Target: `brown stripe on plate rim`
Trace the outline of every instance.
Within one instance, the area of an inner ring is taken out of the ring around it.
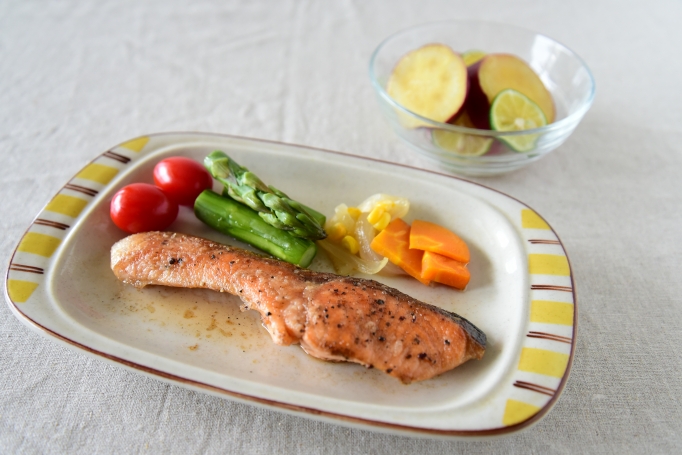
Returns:
[[[118,161],[124,164],[130,163],[131,159],[123,155],[118,154],[112,151],[108,151],[104,153],[103,152],[102,156],[105,157]]]
[[[548,285],[533,284],[532,286],[531,284],[531,290],[551,290],[567,292],[573,292],[573,291],[572,287],[568,286]]]
[[[44,269],[37,267],[20,264],[11,264],[10,266],[10,270],[40,274],[44,274]]]
[[[532,244],[546,244],[561,245],[561,243],[557,240],[552,240],[534,239],[529,239],[528,242]]]
[[[516,387],[525,389],[550,396],[554,396],[556,392],[555,390],[550,388],[531,383],[523,381],[515,381],[514,386]]]
[[[529,331],[526,337],[546,339],[571,344],[572,340],[571,338],[542,332],[533,331]]]
[[[42,225],[56,228],[61,230],[65,230],[69,228],[70,226],[66,224],[50,220],[42,219],[39,218],[34,221],[34,224]]]
[[[91,196],[96,196],[98,193],[98,191],[87,187],[82,186],[69,183],[67,183],[64,187],[64,188],[83,193],[84,194]]]

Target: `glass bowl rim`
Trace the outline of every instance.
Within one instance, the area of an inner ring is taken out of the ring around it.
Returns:
[[[582,118],[592,105],[595,95],[595,82],[593,74],[584,60],[575,52],[565,45],[546,35],[521,27],[498,22],[471,20],[443,20],[429,22],[406,28],[393,33],[380,42],[371,55],[369,65],[369,71],[370,79],[374,88],[381,98],[400,111],[417,119],[427,127],[442,129],[460,133],[497,138],[533,134],[545,134],[575,124]],[[435,121],[422,116],[408,109],[393,99],[379,83],[374,70],[376,58],[386,44],[395,38],[408,32],[423,28],[446,24],[460,24],[502,27],[543,37],[564,49],[570,56],[577,60],[587,73],[590,85],[588,97],[577,110],[564,118],[541,127],[527,130],[507,132],[466,127]]]

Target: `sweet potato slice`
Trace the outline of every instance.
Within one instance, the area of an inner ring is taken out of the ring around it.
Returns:
[[[404,107],[415,113],[432,120],[440,122],[446,122],[457,115],[460,111],[466,98],[468,85],[467,68],[462,58],[449,47],[442,44],[429,44],[410,52],[400,59],[391,74],[387,84],[387,92],[396,101]]]

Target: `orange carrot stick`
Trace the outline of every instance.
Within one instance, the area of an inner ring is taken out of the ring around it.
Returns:
[[[461,290],[465,289],[470,280],[470,273],[465,264],[439,254],[428,251],[424,251],[422,262],[422,278],[426,280],[438,282]]]
[[[465,242],[455,234],[449,230],[437,224],[421,220],[415,220],[412,224],[410,232],[409,247],[413,249],[418,249],[428,251],[442,255],[463,263],[468,263],[470,259],[470,252]]]
[[[401,219],[397,218],[389,223],[387,227],[376,236],[371,243],[370,246],[374,251],[383,256],[388,258],[391,262],[399,266],[409,274],[424,284],[429,284],[429,280],[422,278],[422,264],[423,250],[409,249],[410,226]]]

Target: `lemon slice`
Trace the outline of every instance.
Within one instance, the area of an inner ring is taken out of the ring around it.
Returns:
[[[522,131],[541,127],[547,124],[545,115],[539,106],[526,96],[514,89],[507,89],[499,93],[493,101],[490,110],[490,125],[493,130],[504,132]],[[517,152],[531,152],[535,147],[539,134],[528,134],[503,137],[498,138]]]
[[[488,54],[480,50],[470,50],[465,52],[461,55],[464,62],[467,67],[471,66],[479,61]]]
[[[449,151],[461,156],[481,156],[489,151],[494,140],[487,137],[462,133],[441,129],[433,129],[432,134],[434,144],[444,150]],[[466,111],[454,122],[455,125],[475,128]]]

